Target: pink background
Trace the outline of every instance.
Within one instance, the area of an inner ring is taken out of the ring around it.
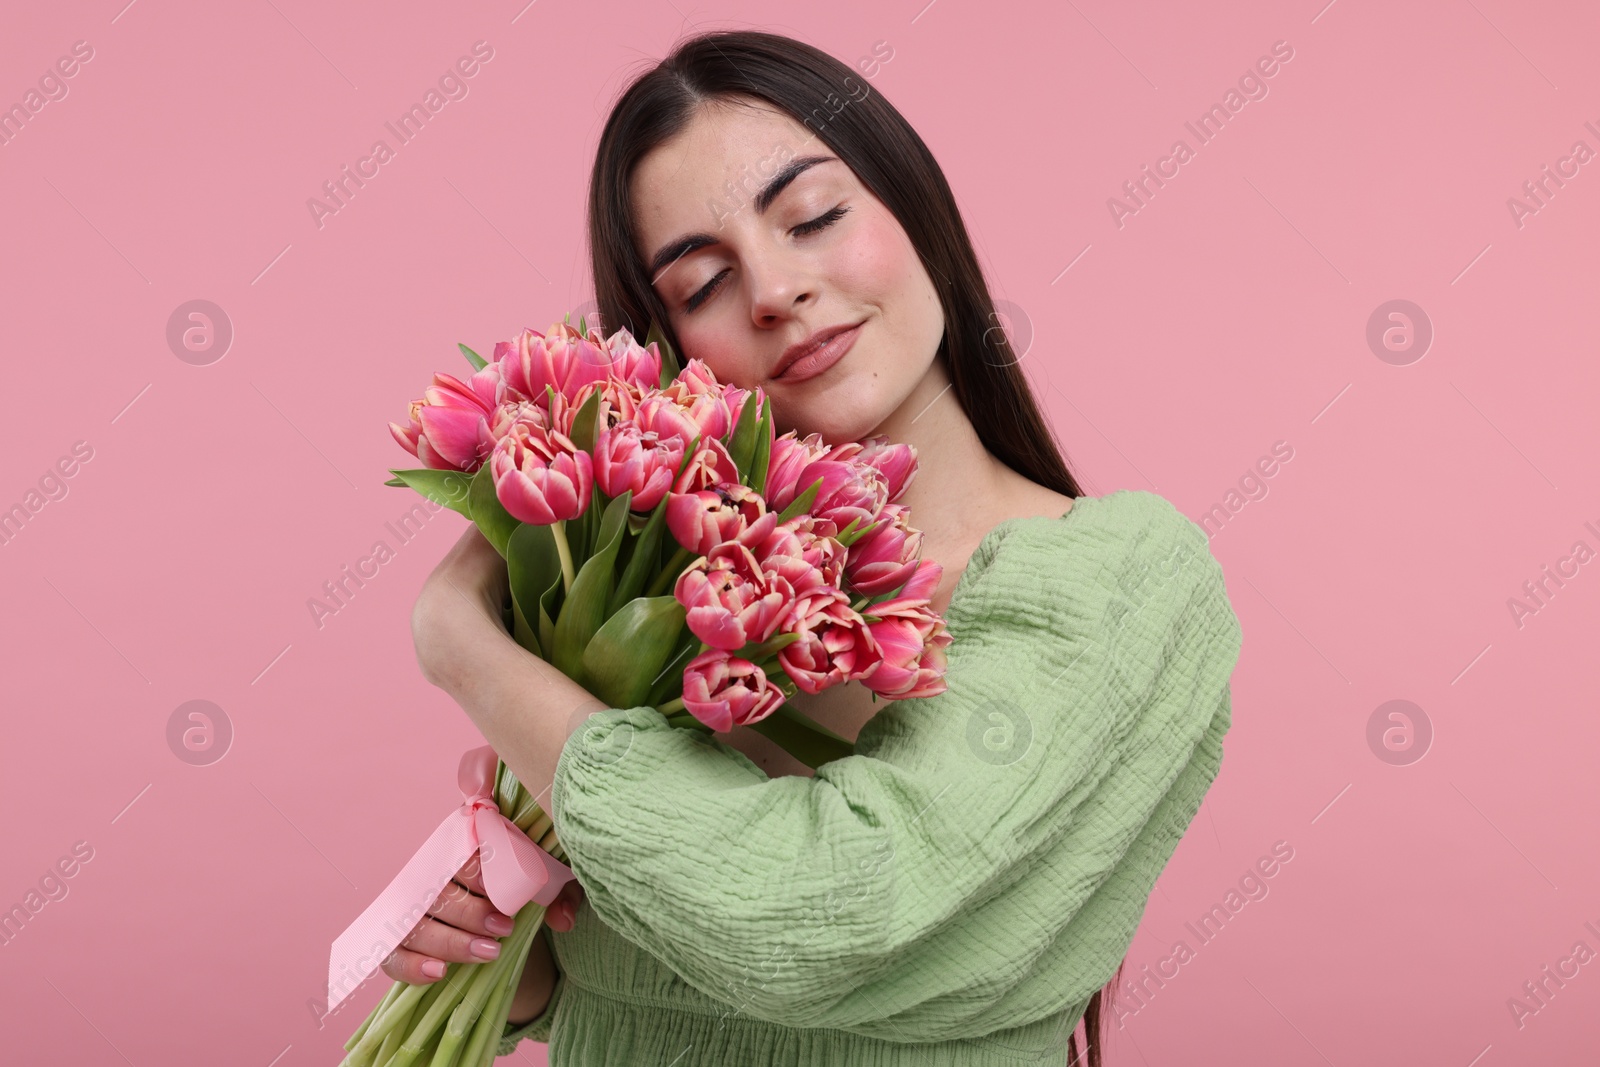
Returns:
[[[406,458],[386,432],[435,369],[461,370],[457,340],[480,350],[588,300],[582,198],[599,124],[630,71],[694,29],[747,26],[798,35],[848,62],[893,50],[869,80],[904,112],[942,162],[1014,331],[1032,333],[1026,363],[1088,494],[1151,489],[1197,520],[1236,491],[1237,513],[1208,525],[1245,633],[1223,773],[1151,900],[1126,972],[1136,978],[1185,940],[1194,956],[1128,1010],[1108,1043],[1113,1064],[1578,1064],[1600,1044],[1600,958],[1589,960],[1540,1006],[1522,988],[1584,943],[1600,953],[1595,758],[1600,564],[1590,560],[1520,626],[1508,602],[1581,543],[1600,550],[1594,329],[1600,161],[1590,161],[1519,227],[1506,203],[1580,141],[1600,151],[1595,7],[1577,3],[1110,4],[606,4],[209,4],[10,4],[0,41],[0,104],[18,101],[80,39],[94,55],[0,152],[6,254],[0,334],[13,384],[0,456],[0,508],[17,504],[79,440],[94,454],[0,551],[5,667],[0,906],[16,904],[81,840],[93,855],[0,954],[0,1016],[15,1063],[326,1065],[389,984],[380,974],[318,1027],[329,945],[453,806],[456,758],[481,740],[463,712],[417,673],[408,626],[415,591],[466,521],[441,512],[404,546],[386,529],[416,498],[380,483]],[[494,55],[427,127],[320,228],[305,203],[350,165],[480,39]],[[1252,101],[1119,228],[1106,203],[1156,160],[1278,40],[1294,50]],[[209,366],[180,361],[165,338],[173,310],[195,298],[221,306],[236,336]],[[234,732],[220,761],[191,766],[168,745],[168,720],[191,699],[217,704]],[[1435,331],[1430,349],[1381,360],[1366,339],[1373,311],[1397,298],[1418,304]],[[1294,855],[1208,944],[1187,930],[1280,840]],[[319,629],[306,602],[382,539],[396,555]],[[1368,720],[1389,700],[1412,701],[1432,728],[1396,756],[1368,740]],[[1278,441],[1293,458],[1249,478]],[[1517,1023],[1509,999],[1540,1008]]]

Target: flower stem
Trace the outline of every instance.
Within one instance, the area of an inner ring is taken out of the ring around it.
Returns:
[[[564,520],[557,520],[551,527],[561,563],[565,591],[569,592],[575,579],[573,560],[565,529],[566,524]]]
[[[675,582],[688,562],[696,557],[688,550],[680,546],[667,565],[655,579],[646,594],[650,597],[663,595]]]
[[[656,710],[668,716],[675,712],[680,711],[685,709],[684,697],[680,696],[670,701],[657,707]]]
[[[350,1057],[355,1058],[368,1055],[380,1047],[385,1037],[411,1010],[426,992],[428,987],[424,985],[408,985],[381,1016],[372,1023],[350,1052]]]

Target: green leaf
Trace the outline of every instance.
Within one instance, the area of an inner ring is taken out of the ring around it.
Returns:
[[[772,422],[770,398],[763,396],[761,403],[761,415],[756,432],[756,445],[750,468],[747,484],[759,494],[764,494],[764,488],[769,467],[771,446],[773,437],[771,427]]]
[[[398,478],[393,478],[382,483],[386,486],[406,487],[406,482]]]
[[[469,506],[469,496],[473,475],[457,470],[440,470],[425,468],[409,470],[390,470],[398,479],[431,500],[471,518]]]
[[[551,527],[523,523],[513,531],[508,542],[506,556],[509,582],[516,614],[528,631],[527,636],[532,639],[533,647],[514,631],[513,636],[531,651],[537,648],[542,658],[548,658],[544,651],[550,648],[549,640],[542,623],[545,617],[547,601],[553,613],[562,593],[562,578],[559,554]]]
[[[740,482],[746,482],[746,474],[750,468],[755,449],[756,440],[755,435],[760,414],[753,394],[742,404],[739,418],[726,442],[730,455],[735,463]]]
[[[824,479],[820,476],[804,492],[795,497],[787,507],[781,512],[777,521],[781,524],[792,518],[796,515],[808,512],[815,500]]]
[[[694,633],[685,626],[663,672],[652,683],[649,695],[644,703],[657,706],[681,695],[683,670],[706,647]]]
[[[524,614],[521,607],[513,599],[513,620],[512,635],[519,645],[533,654],[541,658],[545,658],[536,633]]]
[[[582,655],[579,681],[594,695],[613,707],[624,708],[640,706],[671,658],[683,630],[686,612],[672,595],[652,598],[638,597],[627,602],[596,631]]]
[[[481,370],[487,365],[487,361],[466,345],[458,342],[458,346],[464,355],[475,370]]]
[[[596,424],[598,406],[601,396],[600,389],[592,391],[582,406],[578,409],[573,418],[572,432],[569,436],[579,450],[592,453],[597,435]]]
[[[671,494],[664,494],[633,543],[633,551],[607,606],[607,616],[639,595],[644,588],[646,581],[655,576],[660,566],[660,549],[665,533],[665,510]],[[630,512],[629,523],[632,532],[632,521],[636,516]]]
[[[790,706],[787,701],[770,716],[748,727],[772,741],[802,763],[814,769],[834,760],[854,755],[854,745],[847,740],[817,724]]]
[[[675,351],[658,322],[653,319],[642,345],[647,348],[652,343],[656,343],[661,356],[660,388],[665,389],[680,374],[682,369]]]
[[[585,648],[605,620],[605,613],[615,581],[615,558],[624,536],[631,491],[626,491],[607,506],[601,525],[596,550],[578,572],[556,620],[551,662],[569,677],[576,677]]]
[[[469,515],[490,542],[504,558],[507,553],[507,543],[514,532],[521,523],[507,512],[497,496],[490,466],[485,463],[473,478],[469,493]]]

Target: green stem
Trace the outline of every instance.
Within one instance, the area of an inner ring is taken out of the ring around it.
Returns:
[[[397,981],[393,983],[383,999],[379,1003],[369,1014],[360,1027],[347,1040],[344,1045],[347,1051],[353,1049],[373,1022],[383,1014],[405,987],[406,983]]]
[[[388,1061],[401,1043],[405,1035],[405,1029],[408,1025],[415,1011],[414,1007],[413,1010],[407,1012],[404,1018],[398,1021],[396,1025],[385,1038],[378,1052],[375,1063],[380,1067]]]
[[[551,527],[553,537],[557,547],[562,568],[564,591],[569,592],[575,579],[575,575],[573,561],[565,530],[566,522],[558,519]]]
[[[684,697],[680,696],[656,708],[661,714],[670,716],[673,713],[685,709]]]
[[[652,597],[663,595],[669,587],[673,585],[689,561],[696,557],[688,550],[680,546],[664,568],[652,583],[646,595]]]
[[[447,1016],[465,995],[476,970],[487,965],[470,963],[452,963],[444,978],[433,985],[444,987],[398,1050],[389,1064],[380,1067],[407,1067],[433,1043],[433,1037]]]
[[[400,995],[396,997],[384,1014],[370,1025],[350,1053],[352,1057],[364,1055],[377,1049],[391,1030],[406,1016],[426,992],[428,987],[424,985],[407,985]]]

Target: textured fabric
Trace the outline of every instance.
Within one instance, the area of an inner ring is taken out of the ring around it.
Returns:
[[[770,777],[734,747],[670,725],[650,706],[598,711],[564,744],[553,785],[557,831],[586,897],[571,931],[550,934],[563,989],[560,1002],[528,1026],[547,1025],[552,1066],[811,1064],[912,1067],[1063,1062],[1068,1033],[1124,957],[1156,880],[1218,771],[1231,714],[1229,682],[1242,636],[1204,532],[1157,494],[1128,490],[1077,499],[1066,515],[1009,518],[987,534],[966,565],[945,615],[949,632],[947,692],[928,698],[886,702],[860,732],[855,754],[820,767],[814,777]]]

